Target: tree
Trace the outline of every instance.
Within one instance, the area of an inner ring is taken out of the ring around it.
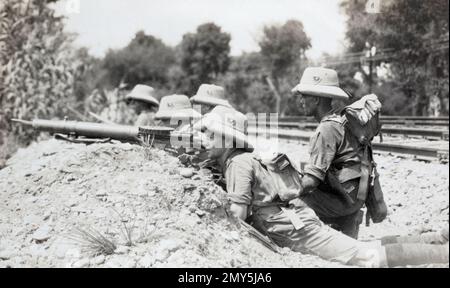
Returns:
[[[228,33],[222,32],[222,28],[212,23],[208,23],[198,26],[196,33],[189,33],[184,35],[180,47],[180,63],[183,74],[184,82],[179,85],[183,92],[189,95],[193,95],[202,83],[208,83],[216,81],[220,75],[225,73],[228,69],[230,62],[230,44],[231,37]]]
[[[65,33],[62,18],[56,16],[48,4],[55,1],[32,0],[28,1],[18,0],[4,0],[0,5],[0,99],[1,121],[6,119],[8,123],[11,118],[23,118],[27,119],[61,117],[68,114],[67,106],[76,101],[73,96],[76,77],[80,62],[76,60],[74,50],[71,45],[73,39],[72,35]],[[5,126],[16,135],[21,143],[29,142],[32,138],[32,131],[23,127],[0,124],[0,126]]]
[[[366,42],[380,50],[391,51],[381,55],[373,65],[377,66],[382,62],[389,64],[393,85],[389,84],[394,90],[400,90],[409,101],[408,106],[409,113],[415,115],[426,115],[432,99],[438,98],[442,102],[448,102],[448,52],[449,14],[448,10],[449,0],[432,0],[428,1],[412,0],[382,1],[383,5],[381,13],[368,15],[365,11],[365,1],[351,0],[342,2],[342,6],[345,12],[349,17],[347,23],[347,38],[349,42],[349,52],[360,52],[364,50]],[[361,64],[353,64],[358,66],[367,83],[368,77]],[[398,98],[404,105],[404,98],[400,94]],[[448,114],[448,107],[445,107],[443,113]]]
[[[283,25],[264,26],[263,35],[259,42],[261,53],[264,59],[267,70],[266,81],[271,88],[277,99],[276,104],[276,112],[283,115],[285,109],[283,104],[286,100],[286,95],[290,95],[290,89],[296,84],[293,80],[298,78],[302,69],[301,65],[306,58],[305,53],[311,46],[311,40],[304,31],[303,25],[300,21],[294,20],[289,20]]]
[[[240,56],[232,57],[229,71],[217,82],[225,87],[228,100],[240,111],[257,113],[260,112],[270,112],[273,108],[275,104],[273,94],[265,81],[265,71],[264,60],[260,53],[256,52],[251,53],[245,53]]]
[[[169,69],[175,62],[175,54],[172,48],[164,44],[161,40],[150,35],[146,35],[143,31],[139,31],[131,41],[125,48],[118,50],[109,50],[103,60],[101,66],[104,71],[103,78],[98,86],[110,88],[118,87],[121,83],[125,83],[132,87],[138,84],[146,84],[158,88],[163,88],[169,85],[168,73]]]

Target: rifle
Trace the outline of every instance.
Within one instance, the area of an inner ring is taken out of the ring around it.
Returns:
[[[152,147],[155,146],[171,152],[181,153],[181,150],[192,148],[201,150],[201,141],[195,137],[193,133],[180,132],[168,127],[158,127],[150,126],[140,127],[124,125],[116,125],[100,123],[61,120],[47,120],[37,119],[30,121],[19,119],[12,119],[12,121],[24,125],[30,126],[39,131],[45,131],[55,135],[56,138],[76,143],[83,143],[87,144],[96,143],[103,143],[113,139],[124,142],[128,142]]]

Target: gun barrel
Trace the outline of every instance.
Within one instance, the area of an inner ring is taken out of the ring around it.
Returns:
[[[20,119],[11,119],[12,122],[20,123],[20,124],[32,126],[32,123],[33,122]]]
[[[118,140],[137,140],[139,132],[139,127],[120,125],[111,125],[99,123],[70,121],[57,121],[36,119],[29,123],[25,123],[29,121],[15,121],[24,124],[31,124],[35,129],[52,133],[58,133],[95,138],[110,138]]]

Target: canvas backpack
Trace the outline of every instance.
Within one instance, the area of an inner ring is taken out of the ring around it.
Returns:
[[[379,175],[376,169],[376,164],[373,158],[372,147],[371,143],[375,136],[381,132],[381,126],[380,115],[381,105],[376,95],[370,94],[357,101],[351,105],[345,107],[340,111],[341,116],[345,117],[345,127],[358,141],[363,146],[363,156],[361,160],[361,175],[358,193],[358,199],[365,201],[366,206],[368,210],[368,216],[374,223],[378,223],[384,220],[387,215],[387,208],[379,180]]]

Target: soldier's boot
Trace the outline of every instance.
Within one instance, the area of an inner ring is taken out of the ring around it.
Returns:
[[[381,241],[382,245],[392,244],[399,243],[414,243],[431,244],[435,244],[439,245],[443,244],[448,243],[449,235],[449,230],[450,229],[446,228],[439,232],[424,233],[420,235],[408,236],[387,236],[382,238]]]
[[[439,263],[449,263],[449,245],[416,244],[402,243],[395,244],[388,244],[384,246],[385,248],[387,264],[388,267],[393,267],[411,265],[438,264]]]

